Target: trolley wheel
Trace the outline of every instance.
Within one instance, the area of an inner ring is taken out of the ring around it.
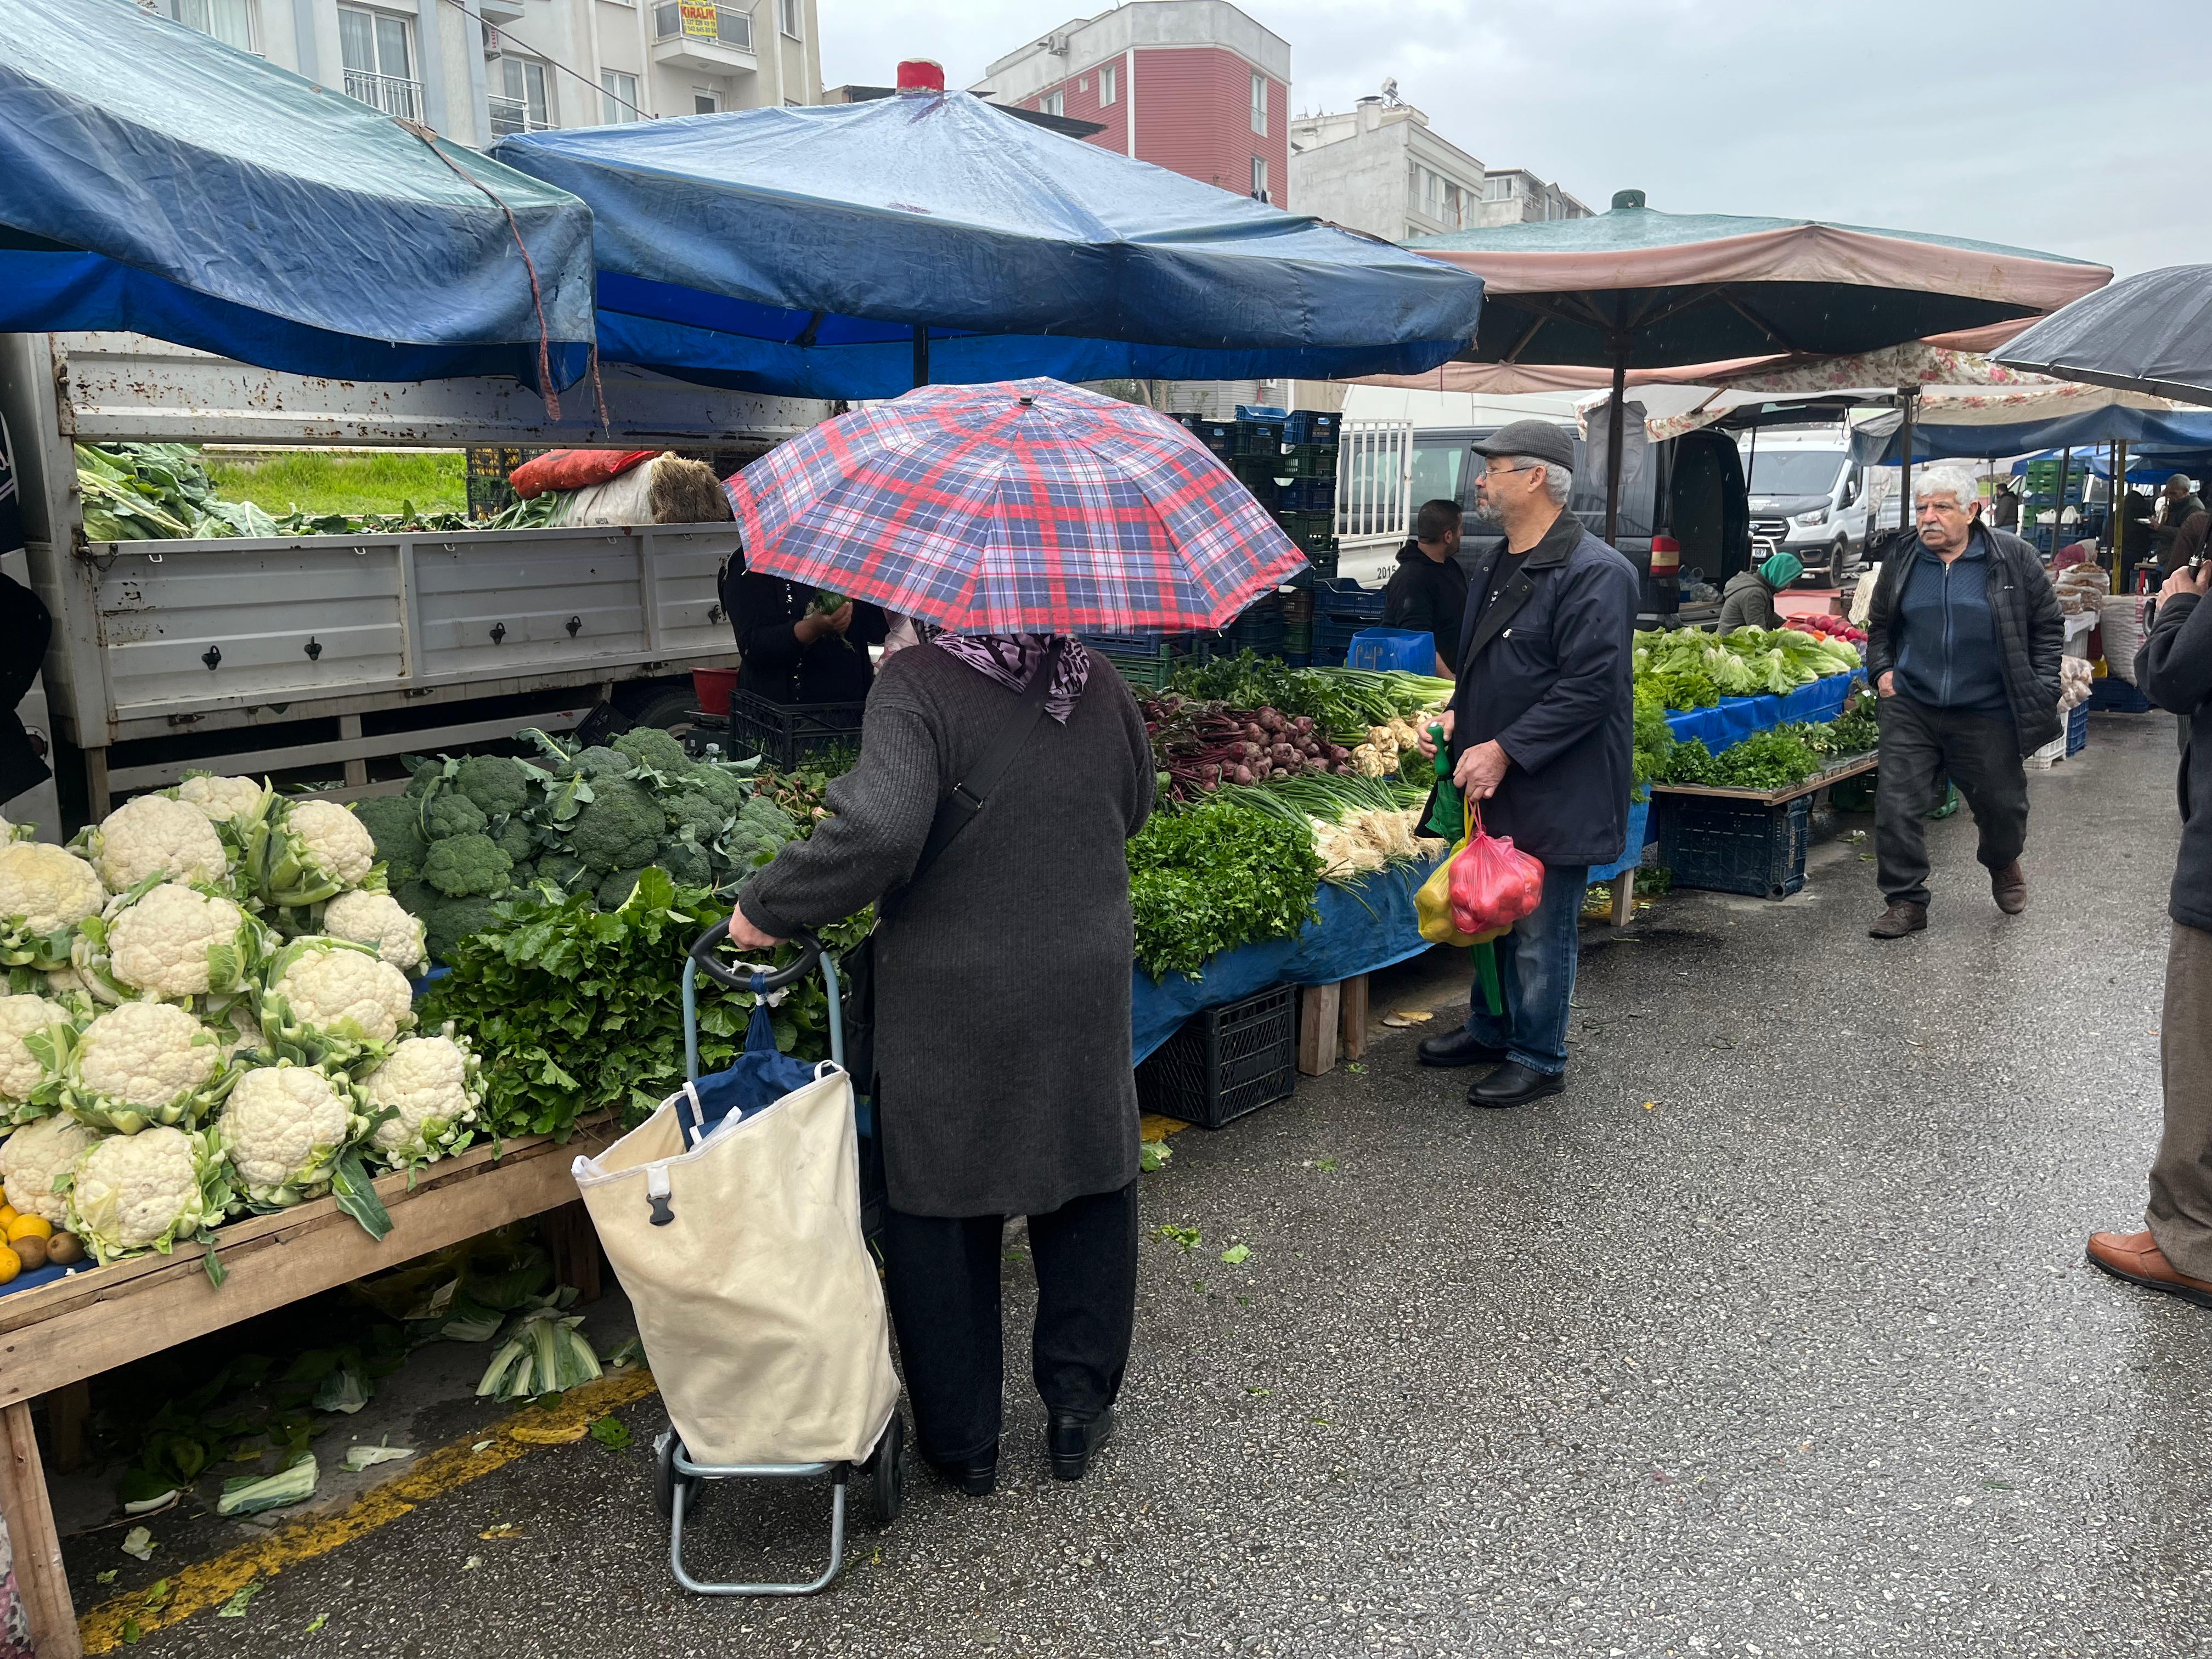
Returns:
[[[675,1431],[672,1428],[662,1432],[654,1443],[656,1460],[656,1499],[659,1510],[665,1519],[672,1519],[675,1492],[679,1483],[688,1490],[696,1484],[694,1479],[678,1474],[675,1466],[675,1457],[680,1447]]]
[[[868,1462],[872,1480],[874,1518],[878,1525],[888,1526],[896,1518],[903,1504],[905,1474],[904,1455],[906,1433],[902,1417],[896,1409]]]

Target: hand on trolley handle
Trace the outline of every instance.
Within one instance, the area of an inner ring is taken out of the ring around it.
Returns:
[[[726,933],[731,944],[742,950],[771,950],[787,943],[784,939],[767,934],[750,922],[739,909],[733,907]]]

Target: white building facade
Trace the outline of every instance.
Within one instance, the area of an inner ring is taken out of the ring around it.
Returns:
[[[149,8],[396,116],[417,121],[456,141],[481,147],[511,133],[821,101],[820,57],[815,0],[754,0],[750,7],[703,0],[145,0]]]
[[[1469,225],[1493,226],[1521,222],[1589,217],[1593,210],[1555,184],[1547,183],[1526,169],[1495,169],[1488,174],[1478,217],[1469,219]]]
[[[1297,118],[1289,132],[1291,194],[1297,210],[1401,244],[1412,238],[1479,225],[1487,174],[1481,161],[1431,130],[1425,112],[1410,105],[1372,96],[1360,99],[1352,112]]]

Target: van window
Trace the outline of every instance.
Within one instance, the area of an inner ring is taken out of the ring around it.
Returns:
[[[1618,501],[1616,538],[1622,540],[1647,538],[1655,533],[1656,481],[1663,446],[1647,445],[1626,447]],[[1607,478],[1586,465],[1588,449],[1579,438],[1575,446],[1576,468],[1568,507],[1593,534],[1602,537],[1605,532]],[[1602,418],[1602,411],[1597,411],[1591,418]]]
[[[1461,488],[1464,465],[1469,451],[1464,441],[1444,445],[1423,445],[1417,442],[1412,459],[1410,510],[1417,514],[1421,504],[1434,498],[1462,501]]]
[[[1841,451],[1761,448],[1749,453],[1750,472],[1748,489],[1753,495],[1791,496],[1829,495],[1847,459]]]

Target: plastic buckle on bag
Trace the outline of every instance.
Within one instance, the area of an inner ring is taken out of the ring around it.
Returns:
[[[665,1164],[654,1164],[647,1168],[647,1194],[650,1209],[649,1224],[659,1227],[669,1224],[674,1220],[671,1204],[672,1188]]]

